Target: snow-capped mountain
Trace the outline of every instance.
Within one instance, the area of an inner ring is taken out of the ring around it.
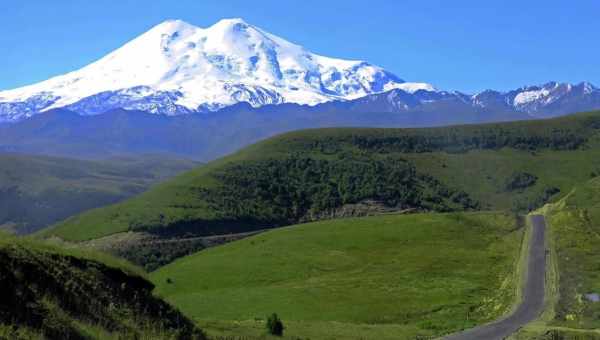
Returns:
[[[200,28],[178,20],[165,21],[101,59],[79,70],[36,84],[12,90],[0,92],[0,121],[16,121],[55,108],[67,108],[82,114],[97,114],[116,108],[122,108],[171,115],[187,113],[212,111],[241,102],[248,102],[254,107],[270,104],[292,103],[313,105],[334,100],[350,100],[399,88],[410,94],[419,90],[434,91],[433,85],[423,83],[408,83],[381,68],[362,61],[343,60],[320,56],[239,19],[224,19],[207,28]]]
[[[549,117],[589,110],[600,109],[600,90],[587,82],[576,84],[550,82],[542,85],[526,86],[512,91],[504,92],[500,92],[491,90],[487,90],[475,95],[472,97],[473,105],[486,109],[494,109],[513,110],[526,113],[533,117]]]
[[[343,60],[320,56],[239,19],[224,19],[207,28],[200,28],[178,20],[170,20],[160,24],[101,59],[79,70],[36,84],[8,91],[0,91],[0,122],[17,122],[40,113],[59,108],[64,108],[82,115],[94,115],[117,109],[124,109],[171,116],[184,114],[214,112],[246,102],[253,108],[272,105],[295,104],[312,106],[306,111],[385,113],[428,112],[438,118],[429,120],[434,125],[442,121],[456,121],[452,116],[442,119],[441,115],[476,113],[481,116],[477,121],[516,119],[531,117],[548,117],[600,108],[600,90],[589,83],[571,84],[552,82],[538,86],[528,86],[506,92],[487,90],[474,95],[451,91],[441,91],[426,83],[410,83],[381,68],[362,61]],[[427,124],[429,115],[421,118],[422,124]]]
[[[430,112],[436,111],[437,114],[452,115],[470,112],[479,112],[483,121],[523,119],[552,117],[572,113],[600,109],[600,90],[587,82],[576,84],[550,82],[545,84],[536,86],[528,86],[505,92],[486,90],[474,95],[470,95],[456,91],[427,90],[423,89],[411,92],[407,92],[401,89],[396,89],[381,93],[372,94],[353,100],[345,102],[343,108],[357,112],[383,113]],[[432,120],[432,124],[437,124],[437,120]],[[319,106],[332,106],[327,103]]]

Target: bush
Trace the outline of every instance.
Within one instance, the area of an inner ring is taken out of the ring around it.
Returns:
[[[266,326],[269,333],[273,335],[280,336],[284,335],[283,334],[284,327],[282,321],[281,321],[276,313],[273,313],[272,315],[268,317]]]
[[[512,211],[516,213],[530,212],[540,207],[549,202],[551,198],[555,195],[560,192],[560,189],[555,187],[546,187],[541,194],[537,196],[528,198],[523,198],[517,199],[513,202]]]
[[[523,190],[524,189],[534,185],[537,181],[537,176],[528,173],[522,172],[518,172],[513,174],[507,181],[505,187],[507,191]]]

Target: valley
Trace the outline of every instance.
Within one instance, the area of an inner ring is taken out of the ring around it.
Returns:
[[[7,153],[0,153],[0,228],[4,226],[8,230],[22,234],[35,232],[74,214],[90,209],[120,201],[143,192],[155,184],[186,170],[199,166],[196,162],[176,159],[160,156],[114,157],[109,159],[92,161]]]
[[[531,234],[525,215],[534,210],[547,217],[548,276],[543,314],[512,335],[515,339],[562,337],[568,340],[574,333],[594,336],[595,305],[584,298],[596,293],[593,236],[596,178],[600,173],[599,112],[592,112],[545,120],[416,129],[341,128],[304,130],[276,136],[162,182],[134,198],[72,216],[32,236],[36,241],[67,252],[99,251],[126,259],[144,268],[155,289],[153,293],[181,311],[211,339],[262,339],[267,315],[275,312],[284,320],[286,339],[393,339],[436,338],[498,320],[515,309],[521,298],[527,259],[526,250]]]
[[[266,315],[276,311],[285,321],[288,338],[344,339],[365,338],[389,339],[406,338],[435,338],[491,322],[509,313],[520,299],[526,258],[523,245],[528,236],[525,213],[543,207],[562,207],[574,197],[573,190],[589,187],[600,168],[598,141],[599,112],[590,112],[546,120],[420,129],[363,129],[343,128],[299,131],[277,136],[173,178],[130,200],[74,216],[34,235],[66,249],[97,249],[128,259],[149,270],[157,293],[192,319],[211,337],[261,338]],[[590,314],[550,313],[547,297],[542,321],[538,319],[513,335],[518,338],[553,336],[555,328],[584,329]],[[562,231],[555,229],[555,216],[548,212],[548,244],[555,248]],[[557,300],[553,308],[574,308],[569,300]],[[568,323],[574,315],[582,315],[582,323]],[[548,293],[553,295],[558,284],[549,286]],[[549,260],[549,268],[561,265]],[[548,272],[565,272],[566,268]]]

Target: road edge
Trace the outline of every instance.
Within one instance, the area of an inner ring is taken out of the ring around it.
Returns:
[[[533,232],[533,226],[530,217],[537,214],[532,213],[520,217],[525,218],[525,225],[518,256],[514,262],[515,271],[512,275],[515,282],[514,288],[515,292],[513,301],[508,309],[503,314],[496,318],[485,323],[475,326],[475,328],[484,326],[505,320],[515,313],[523,301],[524,292],[527,281],[529,269],[528,265],[531,251],[531,240]],[[437,337],[435,340],[444,340],[446,337],[455,335],[468,330],[469,329],[463,329]],[[547,245],[548,238],[547,234],[545,234],[545,240]],[[520,329],[515,332],[516,334]]]

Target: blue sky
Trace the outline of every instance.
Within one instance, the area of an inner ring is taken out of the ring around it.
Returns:
[[[208,26],[224,17],[242,17],[248,22],[323,55],[352,59],[362,59],[385,68],[406,80],[429,82],[442,89],[454,89],[470,92],[490,88],[503,90],[553,80],[575,82],[586,80],[600,86],[600,1],[593,0],[559,1],[480,1],[322,0],[154,0],[100,0],[92,1],[70,0],[24,0],[20,1],[5,1],[0,7],[0,89],[7,89],[32,83],[79,68],[101,57],[166,19],[182,19],[198,26]]]

